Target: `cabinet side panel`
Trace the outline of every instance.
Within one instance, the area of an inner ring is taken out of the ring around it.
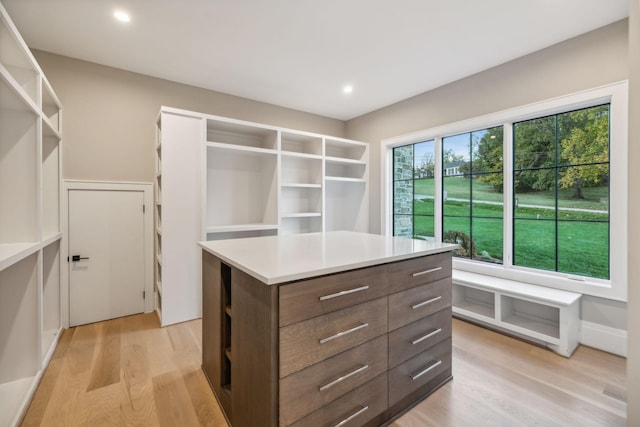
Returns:
[[[201,216],[202,204],[201,183],[202,140],[203,130],[201,118],[174,115],[163,113],[161,117],[162,123],[162,286],[162,324],[167,325],[201,317],[201,269],[199,265],[201,257],[197,242],[203,239]]]
[[[202,287],[203,300],[202,317],[202,368],[216,394],[220,396],[221,347],[220,324],[221,313],[220,266],[220,260],[203,250],[202,260],[203,266],[202,272],[203,276]]]
[[[277,352],[278,346],[277,336],[278,326],[278,286],[268,286],[239,270],[233,268],[231,272],[232,301],[231,351],[232,357],[231,382],[233,427],[247,427],[276,426],[278,421],[277,405],[278,399],[278,356]]]

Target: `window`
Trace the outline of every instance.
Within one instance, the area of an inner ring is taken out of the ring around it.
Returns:
[[[491,128],[442,138],[443,202],[443,241],[457,243],[461,246],[453,255],[493,263],[502,263],[503,253],[503,127]]]
[[[459,243],[461,247],[455,255],[453,268],[619,300],[626,300],[627,272],[627,172],[628,84],[623,82],[459,122],[383,141],[383,172],[388,186],[382,187],[384,233]]]
[[[429,240],[434,238],[434,211],[435,189],[434,185],[435,169],[434,140],[432,140],[394,148],[393,153],[394,172],[393,177],[393,235],[420,238]]]
[[[609,273],[609,104],[514,123],[513,128],[514,164],[513,179],[514,208],[513,229],[514,265],[608,279]]]

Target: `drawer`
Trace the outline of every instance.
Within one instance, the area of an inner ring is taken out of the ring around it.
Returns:
[[[359,386],[387,371],[387,336],[381,336],[377,338],[318,363],[280,380],[280,406],[279,410],[281,426],[288,425],[320,408]]]
[[[388,295],[386,267],[382,266],[370,267],[303,281],[281,286],[279,298],[279,325],[284,326],[351,306]]]
[[[291,425],[297,427],[325,427],[343,426],[348,427],[361,426],[383,412],[387,409],[387,374],[382,374],[369,382],[305,417]]]
[[[280,338],[279,342],[280,356],[280,379],[284,377],[379,336],[387,332],[387,296],[378,299],[280,328]]]
[[[393,294],[389,296],[389,330],[391,331],[441,310],[451,305],[451,277],[449,277],[438,281]]]
[[[452,260],[451,252],[436,254],[394,263],[388,264],[389,293],[393,293],[445,278],[451,276]]]
[[[447,338],[451,337],[452,326],[451,309],[452,308],[448,307],[427,317],[421,319],[389,333],[389,367],[394,367],[399,364],[424,351]]]
[[[441,374],[448,372],[451,376],[451,349],[452,343],[451,339],[447,339],[403,363],[389,371],[389,406],[392,406],[406,396],[423,387],[433,379]],[[425,390],[425,394],[429,392],[429,390]],[[438,385],[434,383],[434,387]]]

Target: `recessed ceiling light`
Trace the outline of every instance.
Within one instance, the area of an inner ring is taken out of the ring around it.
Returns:
[[[343,87],[343,93],[348,94],[352,93],[354,88],[353,87],[352,85],[348,84]]]
[[[130,22],[131,18],[130,16],[127,12],[120,10],[118,10],[114,12],[114,16],[118,21],[126,23]]]

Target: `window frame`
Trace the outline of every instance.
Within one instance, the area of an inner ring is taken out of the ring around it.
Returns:
[[[504,188],[503,239],[503,265],[496,265],[478,261],[454,258],[453,263],[454,269],[546,286],[619,301],[627,301],[627,184],[628,168],[627,162],[628,138],[628,81],[623,81],[510,109],[387,139],[381,140],[381,234],[391,235],[393,228],[393,191],[392,148],[433,139],[435,143],[435,159],[442,159],[442,138],[448,136],[503,125]],[[513,265],[513,123],[598,105],[610,103],[610,199],[609,222],[610,248],[609,252],[610,278],[606,280],[517,266]],[[434,228],[436,241],[442,241],[442,161],[435,164],[435,185]]]

